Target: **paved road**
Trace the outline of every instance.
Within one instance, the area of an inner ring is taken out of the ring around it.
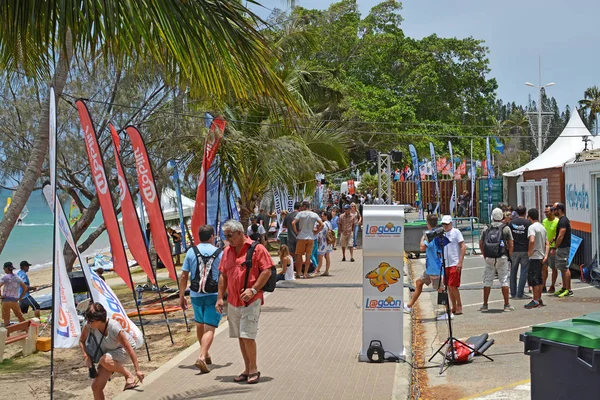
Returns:
[[[193,365],[198,355],[197,344],[185,351],[148,376],[138,390],[123,394],[117,399],[162,399],[167,400],[208,398],[227,399],[391,399],[396,394],[398,399],[406,399],[410,374],[407,364],[391,363],[379,364],[359,363],[357,358],[362,341],[362,286],[363,276],[361,251],[355,251],[356,262],[342,262],[339,249],[332,257],[331,277],[322,277],[285,283],[285,287],[279,287],[266,298],[260,319],[258,339],[258,364],[262,374],[260,383],[256,385],[238,384],[231,382],[244,368],[237,340],[228,338],[226,323],[219,328],[211,352],[214,364],[210,373],[201,375]],[[404,336],[411,337],[407,331]]]
[[[545,307],[529,310],[522,308],[528,300],[512,300],[515,312],[502,312],[503,302],[497,280],[491,294],[488,313],[477,311],[482,303],[482,291],[483,259],[479,256],[466,256],[461,283],[461,294],[464,307],[464,314],[453,319],[454,336],[464,339],[487,332],[497,342],[485,353],[493,358],[494,363],[479,357],[473,362],[467,365],[453,366],[440,375],[438,369],[428,369],[429,386],[437,399],[453,399],[465,397],[492,399],[515,399],[528,398],[528,384],[524,381],[530,378],[529,371],[529,357],[523,354],[523,345],[519,340],[519,335],[529,330],[531,325],[571,318],[599,310],[600,291],[593,286],[573,280],[572,285],[575,297],[559,299],[549,295],[544,296]],[[422,322],[425,329],[427,359],[434,352],[448,335],[447,323],[434,321],[437,307],[437,293],[427,292],[418,302],[422,315]],[[413,260],[414,276],[419,276],[424,268],[424,259]],[[442,356],[437,356],[433,361],[439,363]]]

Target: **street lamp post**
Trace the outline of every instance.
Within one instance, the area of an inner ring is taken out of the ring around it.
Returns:
[[[531,87],[538,88],[538,108],[537,112],[538,118],[537,145],[538,157],[543,151],[542,128],[542,88],[543,88],[555,85],[555,82],[551,82],[544,85],[542,85],[541,72],[541,56],[539,59],[539,85],[535,85],[529,82],[525,82],[525,85]]]

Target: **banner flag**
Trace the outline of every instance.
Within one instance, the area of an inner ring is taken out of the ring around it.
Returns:
[[[200,243],[199,234],[198,232],[199,228],[207,223],[207,192],[207,175],[218,150],[220,142],[224,134],[226,122],[222,117],[217,117],[213,119],[207,112],[207,123],[209,130],[205,143],[204,153],[202,162],[194,208],[192,216],[191,226],[192,234],[194,238],[194,245]]]
[[[470,217],[474,216],[475,193],[476,179],[476,164],[473,159],[473,142],[471,139],[471,191],[470,212]]]
[[[430,154],[432,162],[432,173],[433,179],[435,183],[435,189],[436,201],[437,201],[434,213],[437,214],[439,213],[440,203],[440,192],[438,178],[438,163],[435,152],[433,143],[430,141]]]
[[[54,274],[55,286],[53,296],[53,314],[54,348],[72,348],[78,346],[81,334],[81,330],[74,301],[73,293],[66,267],[61,245],[60,234],[60,230],[55,216],[54,221],[54,233],[55,237],[54,254],[54,264],[55,262]]]
[[[213,226],[213,227],[217,233],[219,215],[219,208],[221,180],[219,162],[219,157],[216,156],[211,165],[208,171],[206,179],[206,224]]]
[[[92,120],[86,105],[81,99],[77,99],[76,103],[82,126],[87,153],[91,171],[104,221],[109,238],[112,254],[113,266],[114,270],[123,280],[129,288],[133,290],[132,284],[129,273],[127,260],[119,226],[111,195],[106,172],[101,152]]]
[[[57,211],[55,216],[59,228],[69,245],[76,255],[82,268],[90,293],[92,300],[100,303],[104,306],[107,312],[107,317],[118,321],[126,332],[135,340],[136,348],[140,348],[144,342],[143,336],[140,330],[128,317],[119,299],[110,288],[90,267],[83,259],[76,245],[70,228],[68,222],[66,214],[62,207],[57,207]],[[49,205],[51,202],[51,189],[49,184],[43,187],[43,193]]]
[[[122,162],[120,158],[120,138],[113,125],[109,123],[117,169],[119,186],[119,195],[120,199],[123,228],[130,252],[139,265],[149,278],[152,283],[156,285],[150,259],[140,223],[127,179],[122,166]]]
[[[53,280],[52,295],[53,301],[52,336],[52,348],[72,348],[78,345],[81,332],[81,328],[79,323],[75,306],[71,284],[68,275],[61,246],[59,223],[54,216],[53,247]],[[62,208],[55,195],[56,185],[56,102],[54,90],[51,86],[49,96],[49,155],[50,183],[47,187],[52,196],[48,203],[52,211],[56,208]],[[53,386],[54,374],[52,370],[51,377]]]
[[[453,185],[452,194],[450,200],[450,215],[455,215],[455,210],[457,201],[456,200],[456,182],[457,181],[453,180]],[[454,161],[452,146],[450,140],[448,143],[450,155],[450,174],[453,178],[455,176]]]
[[[170,246],[160,202],[160,195],[157,193],[154,176],[146,148],[145,144],[138,130],[133,126],[128,126],[125,130],[130,138],[133,148],[140,193],[147,213],[150,226],[150,233],[158,256],[165,266],[171,280],[178,282]]]
[[[488,215],[491,223],[492,202],[493,176],[494,175],[493,166],[491,160],[491,155],[490,148],[489,137],[486,137],[486,164],[488,171]]]
[[[423,219],[422,195],[421,188],[420,170],[419,163],[416,150],[413,144],[409,144],[409,150],[413,163],[414,179],[416,183],[417,191],[416,205],[418,209],[419,219]]]
[[[50,174],[51,200],[49,203],[51,210],[54,210],[54,204],[56,185],[56,175],[55,171],[56,167],[56,142],[57,138],[56,123],[56,105],[55,92],[53,87],[50,88],[49,103],[49,164]]]

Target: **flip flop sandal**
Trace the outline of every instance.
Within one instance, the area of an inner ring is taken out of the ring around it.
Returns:
[[[199,368],[202,373],[209,373],[210,371],[205,361],[200,359],[197,359],[194,365],[198,368]]]
[[[247,383],[250,384],[256,384],[259,382],[261,373],[259,372],[255,373],[257,374],[250,374],[248,377]]]
[[[243,382],[248,380],[249,376],[250,375],[246,374],[242,373],[237,377],[232,380],[237,383]]]
[[[124,387],[123,391],[130,390],[131,390],[139,386],[139,380],[137,379],[135,379],[134,382],[130,383],[126,383],[125,387]]]

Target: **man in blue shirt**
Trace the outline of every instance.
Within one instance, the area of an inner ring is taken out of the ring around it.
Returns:
[[[190,294],[196,325],[197,338],[200,344],[200,354],[198,359],[195,364],[203,373],[208,373],[210,370],[207,365],[213,364],[209,354],[209,350],[213,340],[215,330],[218,326],[222,316],[216,309],[217,295],[218,288],[215,292],[202,284],[208,280],[200,274],[201,280],[199,283],[198,291],[194,291],[190,286]],[[200,255],[206,258],[216,255],[212,262],[210,270],[214,282],[218,282],[219,278],[219,266],[222,256],[222,252],[217,247],[213,246],[215,235],[213,227],[209,225],[205,225],[199,228],[199,232],[200,244],[196,247]],[[200,257],[198,257],[194,248],[190,248],[187,252],[183,265],[180,280],[180,304],[183,309],[187,309],[188,305],[185,296],[185,291],[189,277],[192,281],[198,273],[198,265],[202,263]]]
[[[34,314],[36,318],[40,319],[40,306],[36,300],[30,295],[31,292],[37,290],[37,287],[31,286],[27,273],[31,265],[26,261],[22,261],[20,264],[20,269],[17,274],[25,284],[29,290],[22,299],[19,304],[22,313],[26,315],[29,310],[29,306],[34,310]],[[23,290],[20,289],[19,295],[21,295]]]
[[[440,272],[442,272],[441,251],[441,245],[438,238],[435,238],[432,242],[428,242],[426,236],[423,234],[420,245],[420,252],[426,252],[426,268],[421,277],[416,282],[416,287],[411,299],[408,303],[404,303],[404,311],[410,313],[414,305],[422,292],[423,285],[431,285],[434,289],[439,290],[440,286]],[[432,230],[436,228],[438,224],[438,216],[434,214],[429,214],[427,217],[427,225],[429,230]]]

